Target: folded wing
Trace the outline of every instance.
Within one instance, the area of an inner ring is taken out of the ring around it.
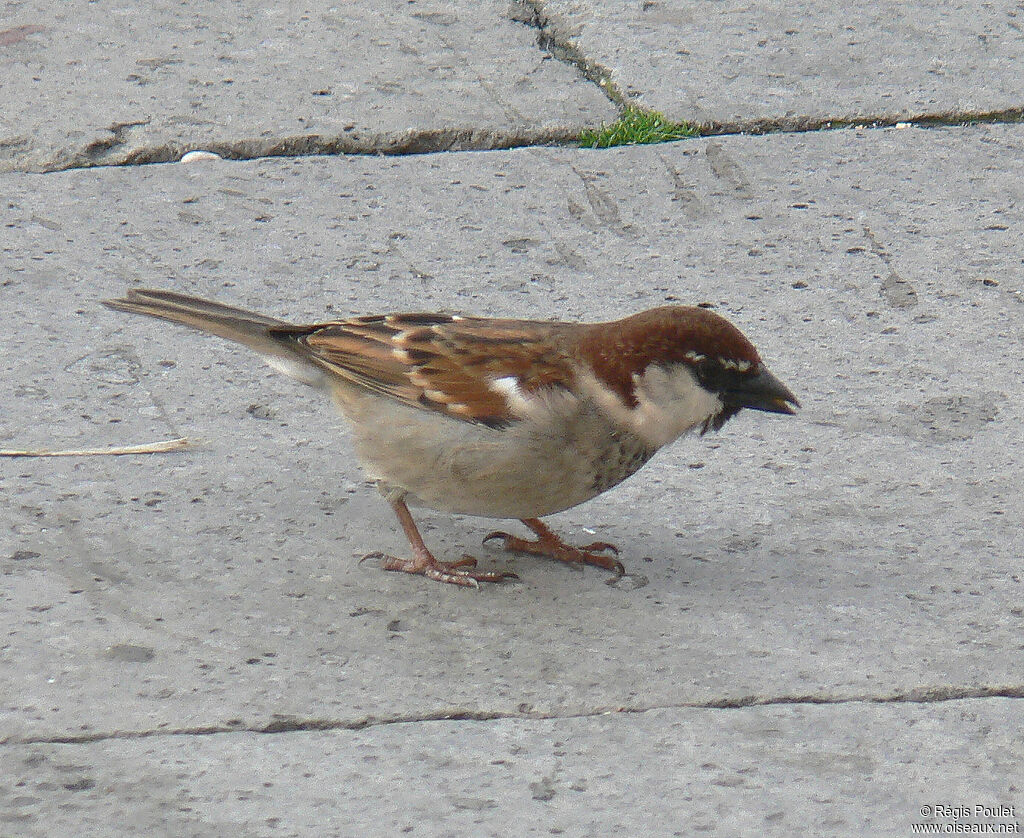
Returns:
[[[527,412],[529,402],[551,388],[563,388],[571,381],[572,369],[560,347],[558,333],[567,326],[554,323],[477,318],[438,314],[394,314],[361,317],[313,326],[270,329],[270,333],[295,341],[314,362],[346,381],[413,406],[444,412],[460,419],[497,427],[517,421]]]

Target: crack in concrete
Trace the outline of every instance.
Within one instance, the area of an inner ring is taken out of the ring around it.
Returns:
[[[127,149],[122,135],[92,143],[83,149],[61,153],[38,168],[45,173],[95,167],[130,166],[178,162],[189,152],[211,152],[225,159],[239,161],[278,157],[362,155],[396,156],[461,151],[505,150],[513,148],[575,144],[578,131],[561,125],[553,127],[505,129],[458,127],[412,130],[396,133],[361,133],[354,131],[332,136],[319,134],[185,143],[175,141]]]
[[[611,70],[585,54],[547,13],[541,0],[513,0],[510,6],[510,18],[538,30],[537,42],[539,48],[549,53],[555,58],[576,68],[584,78],[596,84],[610,101],[622,109],[628,102],[627,98],[614,81]]]
[[[413,129],[400,134],[372,133],[365,135],[354,132],[336,136],[310,135],[193,143],[170,142],[127,150],[122,147],[127,144],[120,132],[111,139],[95,142],[80,150],[61,154],[37,170],[47,173],[97,167],[142,165],[179,162],[187,153],[207,151],[229,160],[243,161],[277,157],[338,156],[397,156],[469,151],[493,151],[546,146],[576,146],[579,132],[572,128],[559,126],[533,129],[490,129],[464,128]],[[850,119],[807,117],[770,118],[705,123],[695,126],[700,133],[694,138],[722,136],[806,133],[854,128],[881,129],[901,125],[923,128],[960,127],[975,124],[1011,124],[1024,122],[1024,106],[982,113],[954,111],[914,116],[896,115],[867,116]]]
[[[712,121],[698,125],[700,136],[757,135],[781,133],[804,133],[855,128],[881,129],[902,125],[924,128],[945,127],[961,127],[973,124],[1012,124],[1024,121],[1024,105],[989,111],[964,111],[952,110],[914,115],[900,114],[881,114],[847,118],[796,116],[780,118],[763,118],[726,121]]]
[[[567,127],[505,130],[500,129],[450,128],[411,130],[399,134],[375,133],[364,135],[354,132],[338,136],[308,135],[199,143],[170,142],[127,150],[122,134],[125,126],[108,141],[95,142],[83,149],[62,154],[39,168],[48,173],[77,169],[113,166],[131,166],[178,162],[188,153],[198,151],[212,152],[225,159],[239,161],[285,157],[361,155],[398,156],[467,151],[492,151],[531,147],[577,145],[578,131]],[[1024,122],[1024,106],[982,113],[954,111],[914,116],[896,115],[865,116],[854,119],[835,119],[819,117],[789,117],[702,123],[698,127],[700,137],[805,133],[856,128],[879,129],[902,125],[924,128],[959,127],[974,124],[1010,124]]]
[[[121,146],[128,144],[127,136],[130,129],[149,124],[150,119],[129,122],[113,123],[106,130],[110,133],[109,137],[95,140],[87,145],[81,153],[87,158],[93,160],[99,160]]]
[[[968,687],[947,686],[943,687],[921,687],[886,694],[742,696],[644,706],[609,706],[577,710],[543,711],[524,706],[514,711],[496,711],[461,709],[456,708],[429,713],[366,716],[358,719],[329,719],[281,715],[262,725],[237,722],[177,728],[161,727],[151,729],[98,731],[88,733],[3,737],[0,745],[63,744],[86,744],[114,740],[129,740],[168,736],[203,736],[238,733],[261,734],[332,731],[356,731],[383,726],[450,721],[484,722],[506,720],[571,720],[613,715],[637,715],[660,710],[724,710],[785,705],[908,704],[927,704],[976,699],[999,698],[1024,699],[1024,686],[986,686]]]

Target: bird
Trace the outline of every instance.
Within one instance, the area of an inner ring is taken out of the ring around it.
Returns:
[[[602,541],[574,547],[556,534],[540,519],[584,503],[632,476],[660,450],[685,434],[716,431],[743,409],[792,415],[800,404],[792,391],[768,370],[751,341],[731,322],[704,306],[664,305],[608,322],[590,323],[494,318],[431,312],[374,314],[301,325],[210,300],[161,289],[130,289],[123,297],[102,301],[110,309],[156,317],[249,346],[272,368],[329,394],[351,427],[357,460],[394,511],[412,550],[407,558],[372,552],[362,558],[378,560],[384,570],[414,574],[467,588],[518,577],[514,573],[480,570],[473,556],[442,562],[426,547],[408,505],[449,513],[497,519],[519,519],[537,538],[525,539],[500,530],[489,533],[483,541],[500,540],[505,550],[546,556],[579,567],[590,565],[623,575],[616,546]]]

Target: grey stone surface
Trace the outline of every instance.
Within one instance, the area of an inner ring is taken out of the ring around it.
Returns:
[[[0,20],[0,170],[43,170],[90,165],[173,160],[198,147],[236,158],[310,152],[496,146],[570,136],[583,125],[614,118],[614,108],[597,87],[583,80],[573,68],[552,59],[537,47],[537,30],[517,21],[503,0],[442,2],[400,0],[290,4],[258,3],[251,0],[196,4],[129,0],[115,4],[72,0],[60,3],[8,2]]]
[[[187,450],[153,456],[0,459],[0,836],[467,835],[530,834],[905,835],[915,823],[1019,822],[1024,644],[1020,346],[1024,344],[1024,125],[724,137],[646,148],[359,157],[338,152],[497,147],[562,139],[615,115],[595,79],[607,68],[629,98],[687,120],[786,127],[832,120],[1004,110],[1009,118],[1022,109],[1020,4],[607,4],[550,2],[263,4],[25,3],[0,8],[0,448],[98,448],[189,436]],[[474,551],[485,565],[516,570],[521,582],[466,592],[356,563],[370,549],[405,550],[396,522],[354,466],[343,422],[318,395],[265,369],[244,349],[98,305],[131,285],[174,287],[301,320],[396,309],[447,309],[523,317],[608,318],[669,301],[708,303],[740,325],[805,404],[795,419],[743,414],[718,434],[680,441],[619,489],[550,521],[566,537],[616,541],[630,574],[620,581],[478,546],[495,522],[417,512],[427,542],[447,559]],[[198,147],[253,161],[105,167],[173,159]],[[920,816],[922,806],[1016,807],[1002,817]]]
[[[1017,3],[860,1],[843,3],[727,0],[697,3],[665,0],[625,3],[602,0],[545,0],[539,3],[552,38],[610,72],[613,81],[640,104],[695,123],[778,123],[789,125],[870,117],[895,119],[938,114],[1020,110],[1024,99],[1024,37],[1024,9]]]
[[[0,372],[6,385],[0,447],[91,447],[186,435],[201,443],[181,453],[121,458],[0,459],[3,667],[11,675],[0,706],[0,736],[10,741],[205,726],[258,727],[295,718],[335,721],[457,712],[563,714],[729,700],[892,696],[912,690],[1021,689],[1021,497],[1019,369],[1012,361],[1024,335],[1020,236],[1024,126],[727,138],[607,152],[543,150],[378,160],[353,158],[204,163],[5,176],[2,313]],[[464,592],[355,563],[362,552],[405,547],[390,514],[360,479],[339,418],[311,392],[272,373],[240,349],[168,325],[109,312],[98,301],[135,283],[197,292],[302,320],[337,312],[446,307],[489,314],[602,318],[672,300],[710,302],[744,328],[805,403],[796,419],[743,415],[719,434],[679,442],[621,488],[551,520],[565,535],[617,541],[632,576],[610,587],[607,576],[477,548],[491,522],[420,513],[427,541],[449,557],[476,551],[486,564],[517,569],[522,583]]]
[[[1016,777],[1023,755],[1018,700],[996,699],[935,704],[756,707],[729,711],[669,710],[572,719],[417,723],[373,727],[365,730],[267,735],[241,734],[112,740],[81,746],[29,745],[6,748],[13,788],[0,788],[0,828],[28,837],[141,835],[182,838],[212,835],[339,836],[418,835],[457,836],[555,835],[762,836],[911,835],[915,822],[964,827],[988,824],[1021,828],[1024,797]],[[922,816],[923,807],[969,807],[970,814]]]

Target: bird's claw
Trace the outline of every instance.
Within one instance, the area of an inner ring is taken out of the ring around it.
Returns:
[[[585,552],[610,552],[617,556],[618,556],[620,551],[618,549],[614,544],[599,541],[576,548]]]
[[[364,555],[358,563],[368,560],[380,560],[382,570],[422,575],[433,580],[465,587],[479,588],[479,582],[499,583],[509,579],[518,580],[518,576],[512,572],[476,571],[477,559],[467,554],[458,560],[450,562],[440,562],[431,556],[408,559],[399,558],[377,551]]]
[[[499,538],[503,541],[503,549],[507,551],[547,556],[574,566],[593,565],[613,572],[620,577],[626,572],[621,562],[599,553],[610,552],[617,556],[619,552],[615,545],[605,542],[597,542],[581,547],[576,547],[565,543],[553,534],[547,535],[539,535],[536,540],[527,540],[502,531],[493,531],[484,537],[483,544]]]

